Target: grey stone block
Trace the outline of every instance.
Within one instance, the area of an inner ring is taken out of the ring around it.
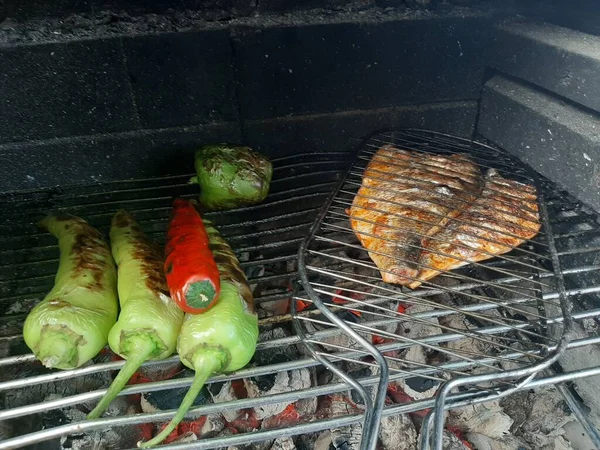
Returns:
[[[498,32],[493,49],[490,53],[490,64],[502,72],[515,76],[600,112],[600,37],[587,34],[553,25],[524,22],[504,24],[498,27]]]
[[[555,97],[531,87],[501,76],[495,76],[485,84],[481,102],[481,109],[477,129],[479,133],[521,159],[543,175],[556,182],[577,197],[591,205],[595,210],[600,210],[600,116],[566,103]]]

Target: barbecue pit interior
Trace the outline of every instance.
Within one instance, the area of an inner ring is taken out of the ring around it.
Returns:
[[[193,372],[182,366],[177,356],[145,364],[100,420],[85,420],[124,362],[106,348],[88,364],[72,371],[48,370],[38,363],[23,341],[22,328],[27,314],[53,286],[59,254],[55,238],[35,226],[49,211],[79,215],[107,236],[111,217],[121,207],[131,212],[152,241],[163,246],[173,197],[198,198],[198,187],[187,183],[194,172],[194,152],[202,145],[224,142],[248,146],[272,159],[274,171],[268,198],[261,204],[206,214],[235,251],[251,287],[259,314],[260,340],[252,362],[239,372],[214,376],[197,398],[192,411],[160,449],[213,448],[255,450],[417,450],[442,383],[456,378],[507,372],[531,367],[562,345],[559,359],[524,383],[526,377],[475,383],[451,391],[443,424],[443,449],[590,449],[600,445],[600,356],[598,322],[600,318],[600,138],[600,10],[593,1],[413,0],[320,0],[298,2],[239,0],[160,2],[6,0],[0,6],[0,191],[2,235],[0,239],[0,449],[128,449],[156,434],[172,416],[191,383]],[[385,144],[411,151],[470,155],[484,171],[491,167],[506,179],[532,183],[539,195],[541,231],[503,255],[443,273],[413,289],[381,282],[381,274],[352,231],[347,215],[370,157]],[[383,394],[377,434],[363,428],[379,393]],[[493,393],[486,402],[462,404],[456,394],[469,401],[488,389]],[[382,387],[381,361],[386,361],[390,377]]]

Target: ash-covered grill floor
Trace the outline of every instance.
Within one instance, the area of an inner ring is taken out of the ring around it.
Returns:
[[[140,424],[164,422],[170,418],[168,412],[140,413],[118,403],[113,409],[117,415],[91,422],[83,422],[84,412],[77,415],[73,411],[84,411],[104,393],[112,372],[123,364],[100,354],[97,363],[72,371],[47,371],[37,363],[24,344],[20,335],[22,323],[31,307],[44,297],[52,285],[58,261],[58,249],[52,236],[37,229],[35,223],[49,211],[58,209],[83,217],[106,235],[111,217],[119,207],[132,212],[150,238],[158,244],[163,244],[172,198],[176,196],[193,198],[198,187],[187,184],[189,175],[164,178],[117,182],[93,186],[77,186],[0,196],[0,302],[2,309],[0,324],[0,449],[41,442],[37,448],[77,448],[78,436],[119,429],[130,430],[117,438],[127,439],[133,448]],[[320,396],[347,391],[345,384],[333,381],[317,384],[313,368],[320,365],[306,354],[293,330],[289,307],[295,282],[298,245],[305,238],[318,210],[331,193],[351,159],[344,153],[301,155],[274,161],[275,169],[270,195],[264,204],[244,209],[208,215],[235,250],[254,290],[263,335],[257,349],[256,362],[237,374],[213,377],[214,382],[225,382],[242,378],[259,380],[268,384],[259,388],[265,390],[276,374],[308,373],[310,380],[289,381],[287,391],[271,392],[266,396],[233,400],[226,403],[209,403],[196,410],[201,415],[221,414],[247,408],[269,410],[269,405],[288,404],[303,399],[307,402]],[[583,349],[575,349],[565,364],[569,371],[593,366],[593,358],[584,359],[581,355],[600,351],[593,339],[598,336],[600,277],[600,227],[596,214],[548,184],[546,196],[567,287],[574,302],[574,312]],[[361,415],[350,409],[341,417],[314,416],[282,429],[268,429],[250,434],[208,435],[202,441],[179,445],[175,448],[215,448],[337,428],[360,421]],[[128,387],[123,394],[155,392],[189,386],[191,379],[185,372],[183,377]],[[411,412],[432,406],[431,399],[413,403],[391,405],[384,414]],[[174,356],[165,361],[146,364],[148,370],[168,372],[177,364],[178,357]],[[578,392],[594,410],[593,384]],[[316,331],[316,340],[339,333],[339,329]],[[65,433],[75,437],[68,442],[59,437]],[[365,377],[366,384],[376,383],[374,377]],[[46,429],[34,424],[42,418]],[[299,314],[315,316],[314,309]],[[80,421],[79,429],[68,421]],[[69,413],[56,418],[61,409]]]

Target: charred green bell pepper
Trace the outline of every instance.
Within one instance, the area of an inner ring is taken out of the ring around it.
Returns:
[[[131,214],[121,209],[113,217],[110,233],[112,252],[118,268],[118,290],[121,307],[120,317],[110,331],[108,339],[111,350],[126,360],[126,362],[104,396],[87,418],[92,419],[99,417],[143,363],[149,360],[162,360],[174,353],[184,314],[170,297],[163,269],[164,261],[160,254],[149,241]]]
[[[48,368],[71,369],[81,366],[99,353],[106,344],[109,332],[116,320],[118,311],[117,288],[117,271],[108,245],[102,238],[101,234],[81,218],[62,213],[48,216],[38,224],[49,231],[58,238],[60,257],[54,287],[41,302],[32,309],[24,323],[23,334],[25,342],[42,364]]]
[[[179,336],[177,348],[182,363],[195,371],[194,381],[171,422],[155,437],[148,442],[138,443],[138,447],[147,448],[159,444],[172,432],[183,419],[190,408],[209,377],[216,373],[231,372],[243,368],[251,359],[255,353],[259,330],[252,294],[238,260],[230,247],[206,219],[204,222],[210,245],[221,276],[221,290],[216,303],[211,309],[199,314],[186,314]]]
[[[272,164],[265,156],[253,151],[248,147],[241,147],[222,145],[207,145],[197,151],[195,157],[195,168],[197,175],[192,181],[197,182],[201,190],[199,199],[202,206],[212,210],[219,210],[230,209],[255,204],[264,200],[268,194],[273,171]]]

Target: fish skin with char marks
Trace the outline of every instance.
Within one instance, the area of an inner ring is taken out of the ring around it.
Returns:
[[[418,262],[422,239],[434,234],[469,207],[479,196],[483,187],[483,179],[480,169],[466,156],[461,154],[443,155],[405,150],[388,145],[377,150],[364,171],[362,184],[353,200],[352,206],[347,210],[353,231],[380,271],[384,282],[405,285],[413,283],[419,272]]]
[[[493,169],[489,169],[486,175],[483,192],[470,208],[436,234],[423,240],[423,250],[419,259],[421,269],[417,278],[419,278],[408,286],[414,289],[424,281],[431,279],[443,271],[449,271],[474,262],[478,262],[507,253],[537,235],[541,226],[539,215],[536,190],[533,186],[504,178]]]

